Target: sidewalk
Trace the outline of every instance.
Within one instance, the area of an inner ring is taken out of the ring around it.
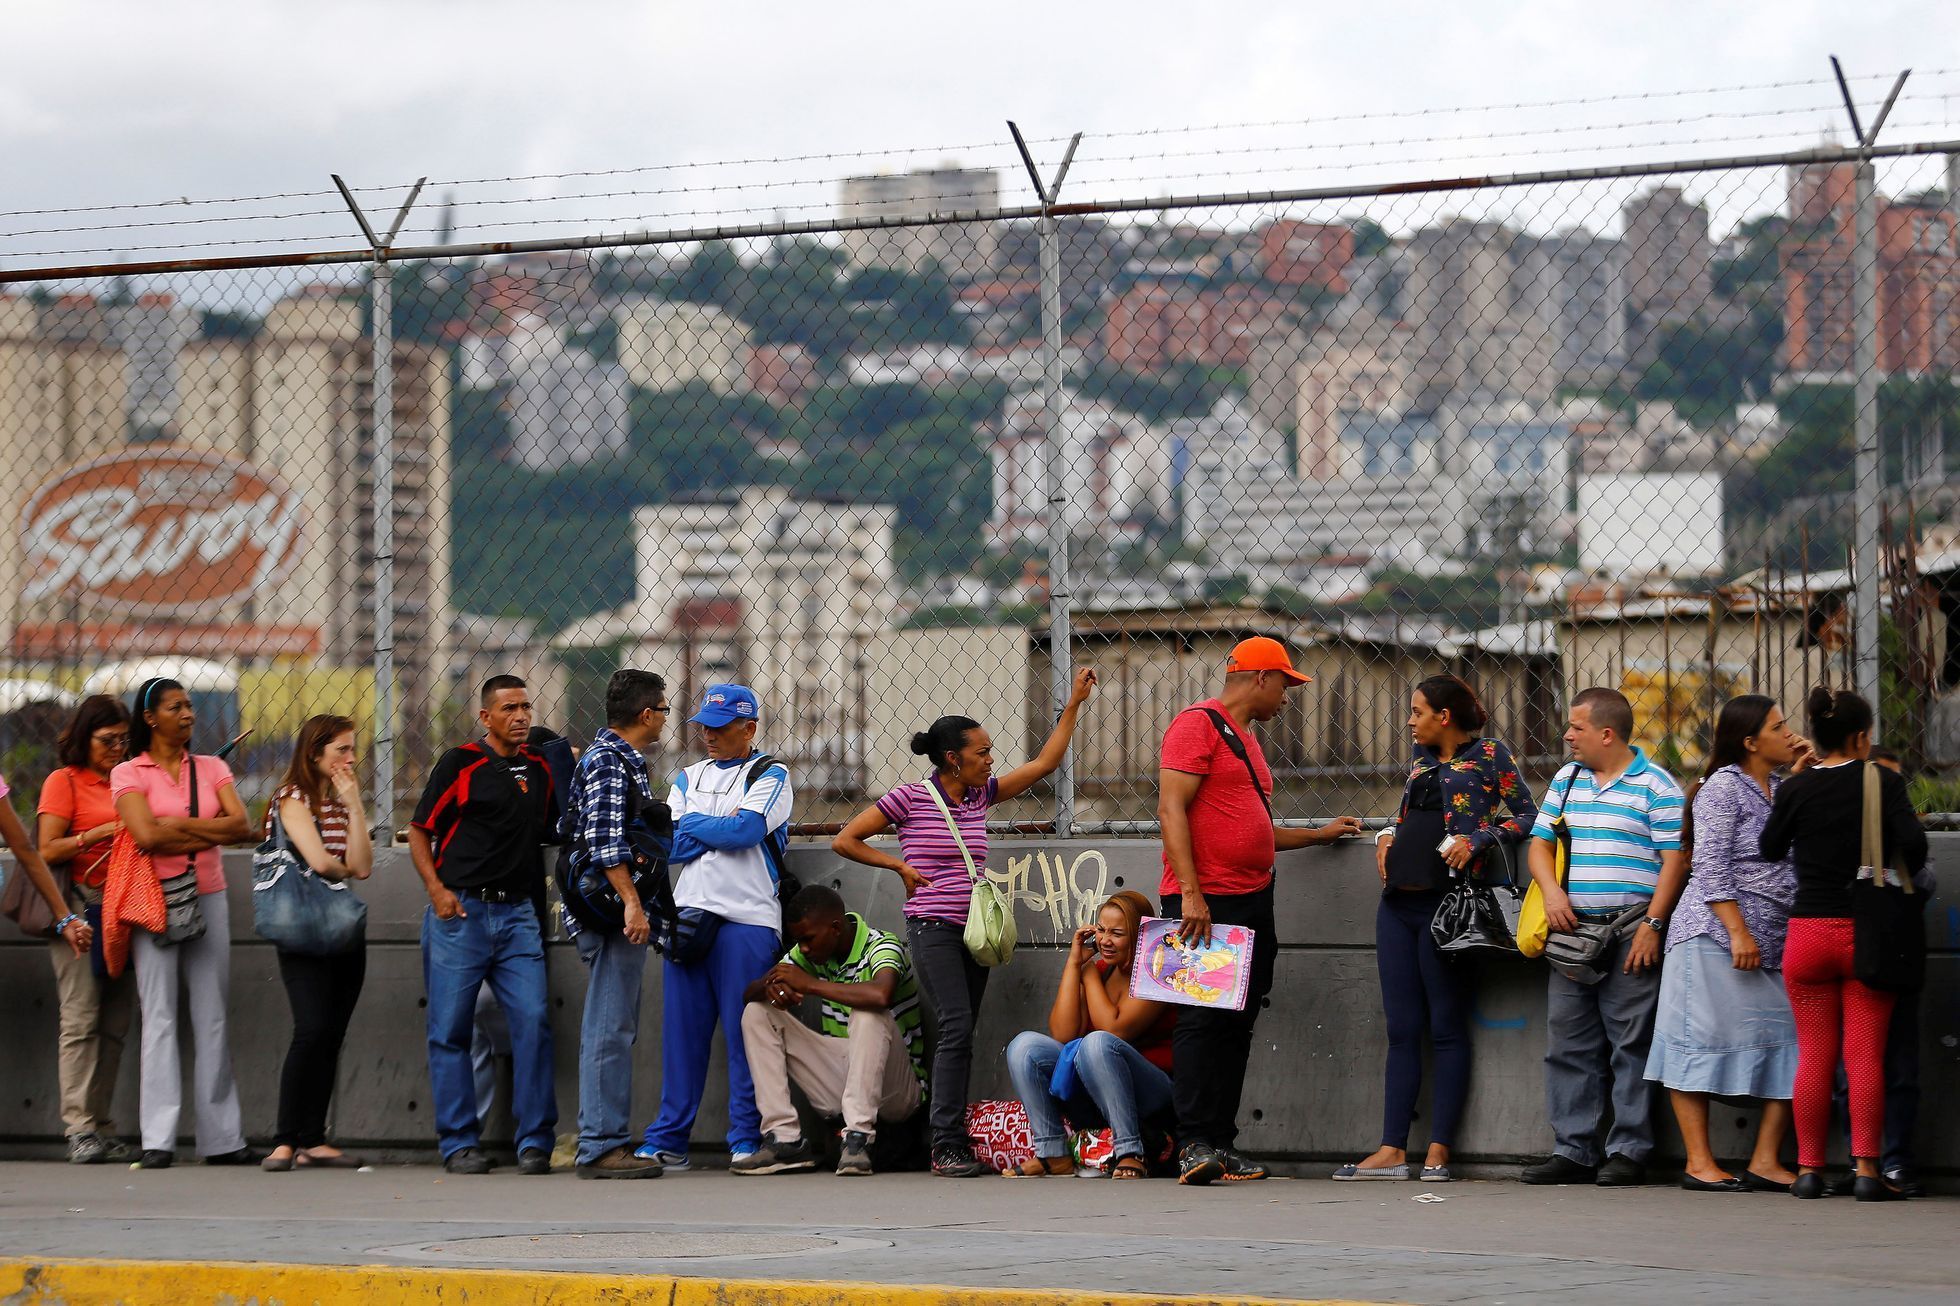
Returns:
[[[637,1298],[655,1290],[667,1301],[921,1303],[1113,1300],[1124,1294],[1207,1300],[1515,1301],[1540,1297],[1616,1303],[1886,1301],[1952,1301],[1960,1198],[1882,1206],[1759,1195],[1699,1195],[1662,1187],[1625,1191],[1530,1188],[1507,1182],[1345,1185],[1296,1179],[1193,1191],[1162,1180],[1133,1184],[1068,1179],[947,1181],[914,1174],[845,1181],[825,1174],[743,1179],[712,1171],[623,1184],[515,1176],[452,1178],[429,1166],[279,1176],[183,1166],[160,1172],[17,1161],[0,1165],[0,1301],[156,1300],[183,1303],[274,1294],[292,1300],[580,1302]],[[38,1268],[48,1261],[199,1262],[196,1267]],[[277,1283],[278,1266],[381,1266],[359,1278],[298,1272]],[[476,1281],[464,1270],[519,1272]]]

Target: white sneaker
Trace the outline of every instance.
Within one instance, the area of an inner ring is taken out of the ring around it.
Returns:
[[[691,1163],[687,1154],[654,1148],[643,1145],[632,1154],[638,1159],[658,1161],[666,1174],[687,1173],[691,1168]]]

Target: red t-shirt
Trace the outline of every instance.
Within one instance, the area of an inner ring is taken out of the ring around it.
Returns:
[[[1276,851],[1272,821],[1247,770],[1202,708],[1225,712],[1223,704],[1214,697],[1177,715],[1164,735],[1161,752],[1161,767],[1203,777],[1187,815],[1200,890],[1207,894],[1233,895],[1257,892],[1272,883]],[[1249,731],[1238,731],[1262,790],[1270,797],[1273,781],[1258,739]],[[1181,891],[1166,854],[1159,892],[1173,894]]]

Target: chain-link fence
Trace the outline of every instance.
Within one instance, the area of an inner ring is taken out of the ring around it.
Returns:
[[[1696,771],[1721,700],[1757,688],[1793,710],[1815,681],[1881,687],[1886,737],[1918,768],[1960,764],[1960,644],[1946,620],[1960,600],[1960,253],[1952,143],[1776,154],[1715,164],[1601,166],[1519,177],[1079,204],[1041,176],[1034,205],[1001,206],[1021,167],[941,167],[839,180],[834,218],[474,247],[446,239],[388,254],[268,255],[1,273],[0,424],[19,545],[0,552],[6,623],[0,771],[21,781],[51,768],[53,739],[80,697],[170,673],[194,691],[206,745],[249,729],[233,767],[263,797],[309,713],[346,712],[376,736],[377,809],[403,818],[435,753],[473,728],[476,684],[500,671],[527,678],[544,724],[581,740],[601,725],[604,678],[622,664],[661,672],[677,705],[726,680],[759,691],[765,747],[792,765],[804,828],[838,822],[923,766],[906,742],[943,712],[982,720],[1008,764],[1039,750],[1071,667],[1095,666],[1101,682],[1058,783],[1004,808],[998,819],[1120,832],[1154,820],[1158,743],[1174,712],[1216,691],[1230,644],[1251,633],[1281,637],[1313,680],[1262,733],[1285,817],[1390,813],[1406,763],[1409,689],[1437,670],[1466,675],[1536,783],[1561,756],[1564,704],[1578,687],[1611,684],[1634,699],[1643,742],[1672,768]]]

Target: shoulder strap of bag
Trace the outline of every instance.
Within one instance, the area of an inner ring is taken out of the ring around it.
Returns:
[[[1884,862],[1882,777],[1876,764],[1866,760],[1863,771],[1861,838],[1862,864],[1872,868],[1874,884],[1883,887],[1888,883],[1887,870]],[[1901,870],[1897,875],[1906,894],[1914,892],[1912,878]]]
[[[784,869],[781,850],[777,846],[774,836],[767,832],[761,846],[773,883],[778,885],[782,883]],[[776,761],[771,754],[759,754],[754,758],[745,775],[743,788],[745,795]]]
[[[961,854],[971,882],[978,883],[980,876],[973,859],[935,778],[928,778],[926,782],[927,789],[946,824]]]
[[[1245,765],[1253,786],[1268,814],[1269,820],[1275,819],[1270,799],[1260,784],[1257,773],[1250,760],[1248,749],[1237,731],[1221,712],[1211,707],[1200,707],[1201,711],[1208,717],[1230,751]]]
[[[188,771],[189,793],[188,814],[191,819],[199,819],[199,797],[195,756],[187,751],[185,755],[185,765]]]

